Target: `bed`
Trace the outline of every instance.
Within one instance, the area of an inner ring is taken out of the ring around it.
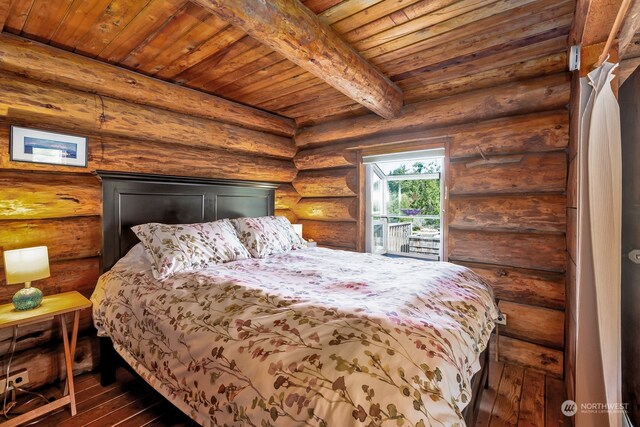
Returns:
[[[486,347],[498,313],[489,287],[467,268],[449,264],[390,258],[319,248],[308,248],[264,258],[236,261],[189,273],[179,273],[163,281],[154,280],[143,251],[129,227],[146,222],[193,223],[228,218],[273,215],[274,184],[101,173],[103,184],[103,272],[93,297],[94,322],[101,338],[103,382],[114,380],[114,351],[137,373],[166,398],[201,425],[312,425],[316,426],[403,425],[411,426],[472,424],[480,394],[487,378]]]

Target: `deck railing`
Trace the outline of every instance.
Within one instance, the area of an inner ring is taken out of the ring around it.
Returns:
[[[404,222],[402,223],[394,223],[388,224],[387,251],[392,252],[409,252],[409,238],[412,232],[412,222]]]
[[[440,237],[431,237],[415,235],[409,238],[409,252],[419,254],[428,258],[436,260],[440,260]]]
[[[418,254],[424,257],[435,260],[439,260],[440,246],[441,242],[439,237],[430,237],[418,235],[414,235],[412,231],[413,227],[413,222],[402,222],[400,223],[391,223],[387,224],[387,252],[394,253],[411,253]]]

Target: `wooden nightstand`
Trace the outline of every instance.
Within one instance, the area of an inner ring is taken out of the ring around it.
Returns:
[[[76,406],[74,390],[72,365],[76,349],[80,310],[91,307],[91,302],[77,291],[73,291],[44,297],[42,303],[38,308],[26,311],[16,311],[12,304],[0,305],[0,329],[4,328],[13,327],[16,334],[18,327],[49,320],[56,317],[59,321],[62,331],[67,378],[64,396],[50,403],[4,422],[1,426],[16,426],[34,419],[69,404],[72,417],[76,414]],[[65,319],[66,314],[73,313],[73,326],[70,337]]]

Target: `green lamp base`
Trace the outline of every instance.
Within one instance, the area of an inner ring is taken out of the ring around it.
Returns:
[[[43,297],[42,291],[37,288],[33,287],[26,287],[21,289],[13,296],[12,301],[14,306],[16,310],[21,311],[28,310],[36,308],[41,304]]]

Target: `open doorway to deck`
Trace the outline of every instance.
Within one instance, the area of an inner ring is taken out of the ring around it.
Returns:
[[[444,148],[362,157],[365,168],[366,189],[365,242],[367,252],[373,253],[415,257],[437,261],[443,259],[442,226],[444,187]]]

